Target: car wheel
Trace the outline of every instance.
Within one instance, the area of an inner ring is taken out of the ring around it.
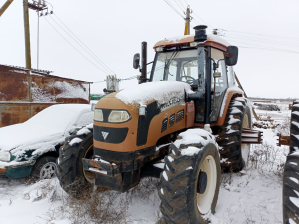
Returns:
[[[57,168],[56,163],[56,158],[52,156],[45,156],[40,158],[39,158],[35,164],[32,170],[32,177],[35,179],[49,179],[55,177],[56,169]]]

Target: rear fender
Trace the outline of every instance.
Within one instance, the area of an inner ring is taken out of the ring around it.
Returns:
[[[244,93],[239,87],[235,86],[234,86],[227,89],[222,102],[218,118],[216,126],[222,126],[224,123],[228,109],[230,103],[232,98],[239,97],[243,97]]]

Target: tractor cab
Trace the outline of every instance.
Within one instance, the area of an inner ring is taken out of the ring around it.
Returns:
[[[231,46],[223,39],[214,35],[205,35],[205,26],[196,26],[196,36],[191,35],[162,40],[156,43],[154,47],[156,53],[149,79],[145,76],[141,76],[142,81],[146,80],[151,82],[164,81],[179,81],[188,83],[192,88],[195,94],[188,96],[189,100],[193,100],[195,104],[195,123],[201,124],[212,123],[217,123],[217,119],[219,114],[224,95],[227,89],[235,85],[234,75],[232,66],[236,64],[238,55],[237,47]],[[135,55],[134,61],[139,57],[139,53]],[[144,65],[141,70],[141,73],[146,66]],[[142,55],[147,55],[143,51]]]

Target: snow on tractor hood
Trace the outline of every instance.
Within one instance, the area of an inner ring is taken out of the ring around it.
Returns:
[[[127,88],[117,93],[115,97],[127,104],[132,104],[137,103],[141,105],[145,105],[151,101],[156,100],[158,104],[162,104],[167,102],[173,98],[180,98],[184,99],[184,92],[190,93],[194,93],[193,92],[190,85],[184,82],[174,81],[160,81],[158,82],[149,82],[138,85],[131,88]]]

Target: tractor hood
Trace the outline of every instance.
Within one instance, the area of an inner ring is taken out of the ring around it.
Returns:
[[[117,93],[115,97],[119,99],[126,104],[132,104],[147,105],[149,102],[156,101],[158,105],[162,105],[176,103],[172,101],[176,101],[178,102],[183,100],[184,102],[184,97],[185,93],[193,93],[190,85],[184,82],[174,81],[162,81],[158,82],[151,82],[145,83],[135,86],[131,88],[127,88]]]

